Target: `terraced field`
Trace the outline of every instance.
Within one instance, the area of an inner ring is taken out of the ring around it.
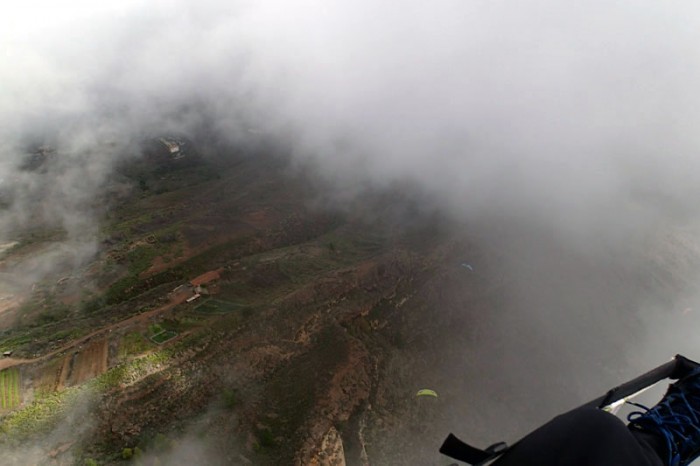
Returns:
[[[0,408],[5,409],[12,409],[16,407],[21,403],[20,384],[20,373],[18,368],[12,368],[0,371]]]
[[[168,330],[164,330],[164,331],[158,333],[152,336],[151,339],[154,342],[158,344],[162,344],[168,341],[177,336],[177,333],[173,331]]]
[[[210,315],[224,314],[241,309],[245,306],[239,304],[221,300],[215,299],[210,299],[199,305],[194,311],[201,314]]]
[[[62,388],[66,386],[76,386],[96,376],[101,374],[107,370],[107,362],[108,352],[106,340],[100,340],[91,343],[82,348],[78,351],[65,357],[59,379],[58,387]]]

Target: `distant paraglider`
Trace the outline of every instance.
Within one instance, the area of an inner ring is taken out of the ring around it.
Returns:
[[[462,263],[461,266],[473,272],[474,270],[472,266],[470,264],[466,263]]]
[[[416,393],[416,397],[427,396],[431,396],[437,398],[438,398],[438,394],[433,390],[429,389],[421,389]]]

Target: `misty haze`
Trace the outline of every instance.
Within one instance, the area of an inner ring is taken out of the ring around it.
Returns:
[[[700,359],[700,289],[700,7],[694,2],[437,1],[171,0],[105,2],[29,0],[6,5],[0,19],[0,414],[0,465],[447,465],[453,462],[437,450],[450,431],[478,446],[517,439],[548,420],[679,354]]]

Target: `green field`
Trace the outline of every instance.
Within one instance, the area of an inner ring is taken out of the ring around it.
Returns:
[[[165,330],[152,336],[151,339],[154,343],[161,344],[177,336],[177,332],[172,331],[168,330]]]
[[[0,371],[0,408],[5,409],[12,409],[18,407],[21,401],[20,392],[20,373],[18,368],[12,368]]]
[[[141,354],[152,348],[152,343],[148,340],[139,332],[132,332],[123,336],[119,347],[119,357],[126,357]]]
[[[202,314],[209,315],[215,315],[224,314],[238,310],[242,309],[244,306],[235,303],[214,299],[209,299],[201,304],[196,309],[195,307],[195,312]]]

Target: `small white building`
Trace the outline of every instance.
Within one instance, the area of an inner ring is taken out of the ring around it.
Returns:
[[[160,142],[168,149],[171,155],[179,154],[180,150],[180,145],[174,141],[163,138],[159,138]]]

